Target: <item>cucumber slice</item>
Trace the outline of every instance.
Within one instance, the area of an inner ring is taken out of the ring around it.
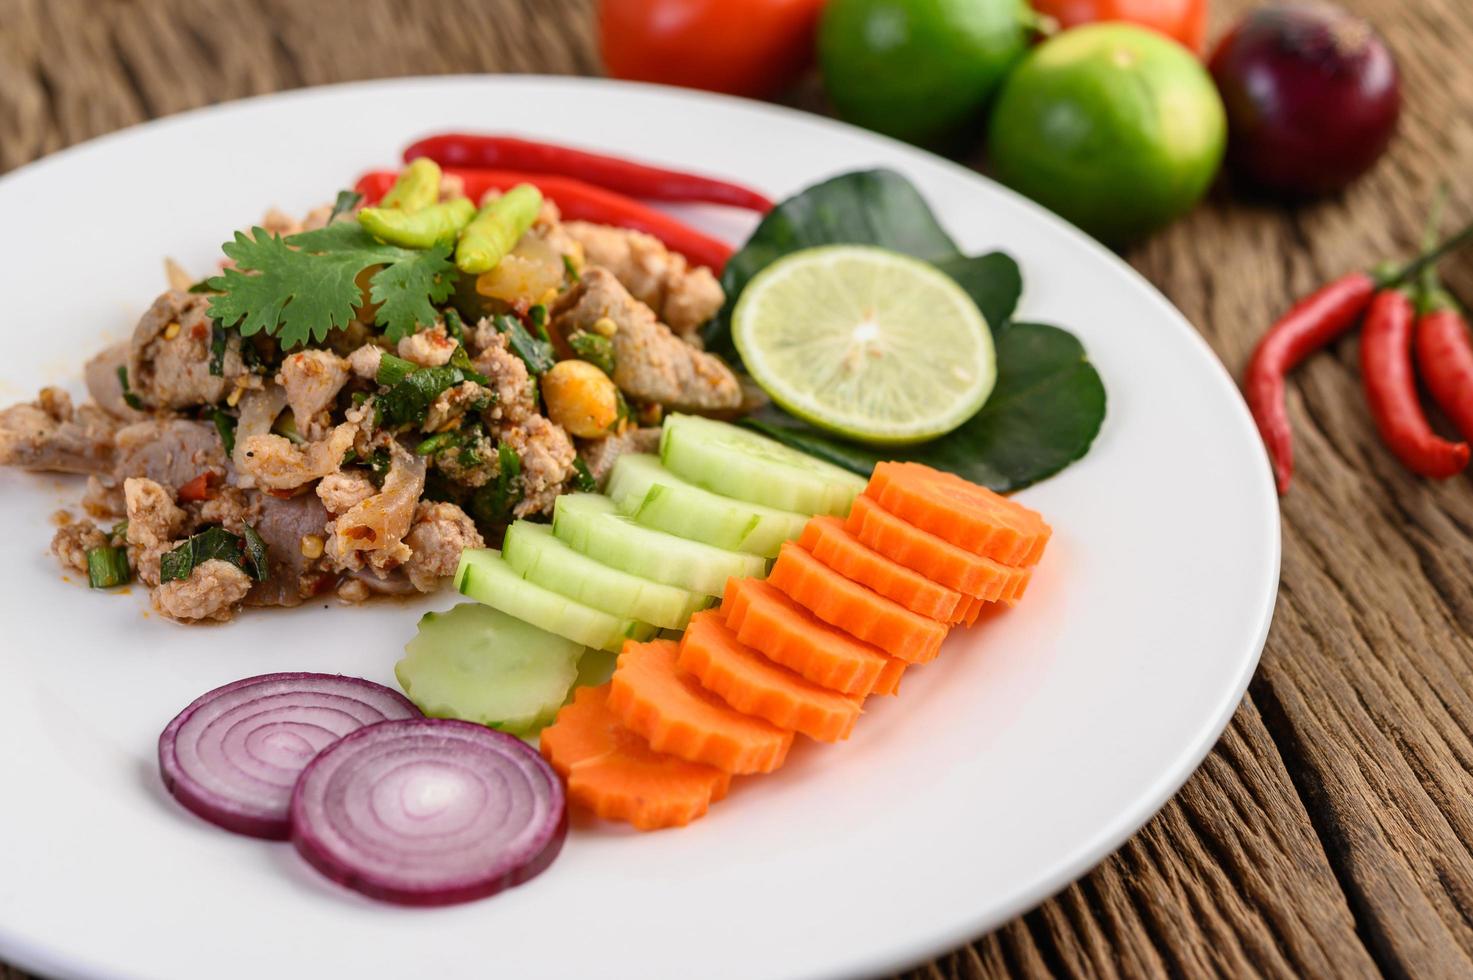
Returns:
[[[808,519],[805,515],[724,497],[684,480],[661,465],[657,456],[646,454],[626,454],[619,457],[612,470],[606,492],[622,512],[646,526],[725,549],[753,553],[768,558],[776,557],[782,542],[799,537]]]
[[[865,480],[853,473],[783,445],[755,432],[726,423],[694,416],[674,414],[665,417],[659,454],[664,465],[678,475],[695,484],[724,496],[807,515],[821,514],[846,517],[854,499],[865,488]]]
[[[683,629],[692,614],[710,604],[708,597],[666,584],[653,582],[601,563],[575,550],[554,536],[550,526],[518,520],[507,529],[502,549],[503,558],[510,567],[526,580],[595,608],[617,616],[640,620],[661,627]]]
[[[395,673],[404,692],[427,716],[474,722],[523,736],[551,722],[576,679],[584,646],[538,628],[505,613],[478,603],[465,603],[442,613],[426,613],[420,620],[417,634],[406,646],[406,656],[395,665]]]
[[[459,590],[477,601],[515,616],[535,626],[580,644],[617,652],[626,639],[646,640],[655,634],[657,628],[637,620],[619,617],[576,601],[521,578],[502,558],[496,549],[466,549],[462,553],[456,577]]]
[[[671,585],[704,595],[721,595],[729,577],[764,576],[767,562],[760,556],[721,549],[637,524],[632,519],[619,513],[611,500],[596,494],[567,494],[556,499],[553,532],[573,548],[595,560],[649,580]]]

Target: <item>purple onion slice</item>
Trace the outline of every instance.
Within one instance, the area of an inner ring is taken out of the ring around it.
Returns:
[[[208,692],[189,705],[165,728],[159,739],[159,762],[164,784],[185,807],[225,829],[256,837],[285,840],[291,836],[288,811],[293,785],[304,768],[322,749],[364,726],[390,720],[421,717],[419,710],[398,692],[361,678],[313,673],[277,673],[243,679]]]
[[[361,729],[323,751],[305,768],[291,800],[292,840],[304,858],[329,878],[371,897],[406,905],[444,905],[482,898],[531,879],[547,867],[561,850],[567,827],[565,795],[559,778],[534,750],[515,737],[466,722],[433,718],[386,722]]]

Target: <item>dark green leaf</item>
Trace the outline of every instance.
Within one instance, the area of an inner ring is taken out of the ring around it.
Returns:
[[[228,343],[228,336],[224,326],[218,319],[211,319],[211,354],[208,369],[211,376],[222,377],[224,370],[224,364]]]
[[[266,544],[252,526],[243,524],[244,554],[243,570],[257,581],[265,581],[269,576],[269,565],[268,550]]]
[[[466,380],[464,374],[457,368],[447,365],[439,367],[418,369],[407,375],[378,399],[377,406],[380,423],[390,428],[407,424],[417,424],[423,421],[431,404],[440,393]]]
[[[352,211],[364,199],[361,194],[353,190],[342,190],[337,195],[331,212],[328,219],[329,224],[333,223],[339,217]]]
[[[536,376],[550,369],[556,361],[551,343],[533,337],[516,318],[505,315],[495,317],[493,323],[497,331],[508,336],[509,348],[523,360],[530,374]]]
[[[513,508],[521,498],[521,460],[509,445],[502,443],[497,448],[498,471],[495,479],[479,488],[471,499],[471,514],[476,521],[488,529],[494,529],[505,525],[511,520]]]
[[[1076,337],[1058,328],[1041,324],[1015,323],[997,334],[999,374],[994,392],[977,415],[949,435],[919,446],[876,449],[848,442],[813,428],[771,407],[743,422],[785,443],[866,476],[881,459],[914,460],[955,473],[1000,492],[1018,490],[1053,474],[1086,454],[1102,423],[1106,404],[1104,387]]]
[[[229,457],[233,456],[235,441],[236,420],[219,408],[214,408],[211,412],[211,418],[216,428],[221,440],[225,455]]]
[[[593,476],[585,460],[581,455],[574,458],[574,473],[573,484],[575,489],[580,492],[596,492],[598,488],[597,480]]]
[[[487,377],[476,370],[467,350],[463,346],[457,345],[450,358],[449,365],[460,370],[466,379],[481,385],[490,385],[490,381]]]
[[[104,546],[90,549],[86,553],[89,588],[113,588],[124,584],[130,580],[131,574],[127,559],[126,548]]]
[[[568,338],[569,344],[579,358],[596,366],[606,374],[612,376],[615,369],[615,355],[612,341],[608,338],[592,333],[578,332]]]
[[[213,527],[194,535],[161,557],[160,578],[162,582],[188,579],[195,568],[209,560],[220,559],[245,570],[244,545],[240,537],[221,527]]]
[[[1004,328],[1013,316],[1021,296],[1023,286],[1021,272],[1017,263],[1012,257],[1002,252],[993,252],[978,256],[968,257],[963,256],[937,263],[938,267],[957,282],[971,296],[994,333]]]
[[[447,335],[458,342],[464,343],[464,320],[455,308],[451,307],[444,310],[443,318]]]

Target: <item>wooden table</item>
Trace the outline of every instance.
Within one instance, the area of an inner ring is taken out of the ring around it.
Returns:
[[[1473,495],[1463,477],[1437,486],[1408,476],[1379,444],[1363,406],[1352,340],[1297,374],[1289,401],[1298,436],[1299,477],[1284,504],[1282,586],[1277,614],[1259,672],[1224,737],[1186,787],[1132,840],[1083,879],[1029,914],[913,973],[911,977],[1232,975],[1405,976],[1424,978],[1473,974]],[[0,171],[123,126],[180,110],[274,90],[372,77],[453,72],[598,73],[588,0],[0,0]],[[1400,57],[1407,99],[1403,134],[1388,160],[1345,196],[1293,211],[1217,196],[1184,221],[1127,255],[1196,324],[1229,367],[1238,371],[1262,328],[1294,298],[1339,273],[1411,250],[1436,182],[1453,181],[1453,216],[1473,217],[1473,13],[1466,0],[1346,0],[1381,26]],[[1453,285],[1473,299],[1473,261],[1463,259],[1445,270]],[[1216,0],[1217,29],[1252,1]],[[23,977],[0,964],[0,980]]]

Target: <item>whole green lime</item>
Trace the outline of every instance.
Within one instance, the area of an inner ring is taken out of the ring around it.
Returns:
[[[989,123],[988,148],[995,176],[1107,243],[1118,245],[1147,234],[1188,211],[1209,187],[1223,159],[1226,137],[1225,109],[1210,76],[1187,49],[1155,32],[1126,24],[1104,23],[1067,30],[1037,47],[1004,82]]]
[[[1025,52],[1032,15],[1024,0],[831,0],[825,7],[819,33],[819,55],[828,94],[842,118],[868,128],[916,143],[934,142],[955,134],[980,117],[981,110],[1007,72]]]

